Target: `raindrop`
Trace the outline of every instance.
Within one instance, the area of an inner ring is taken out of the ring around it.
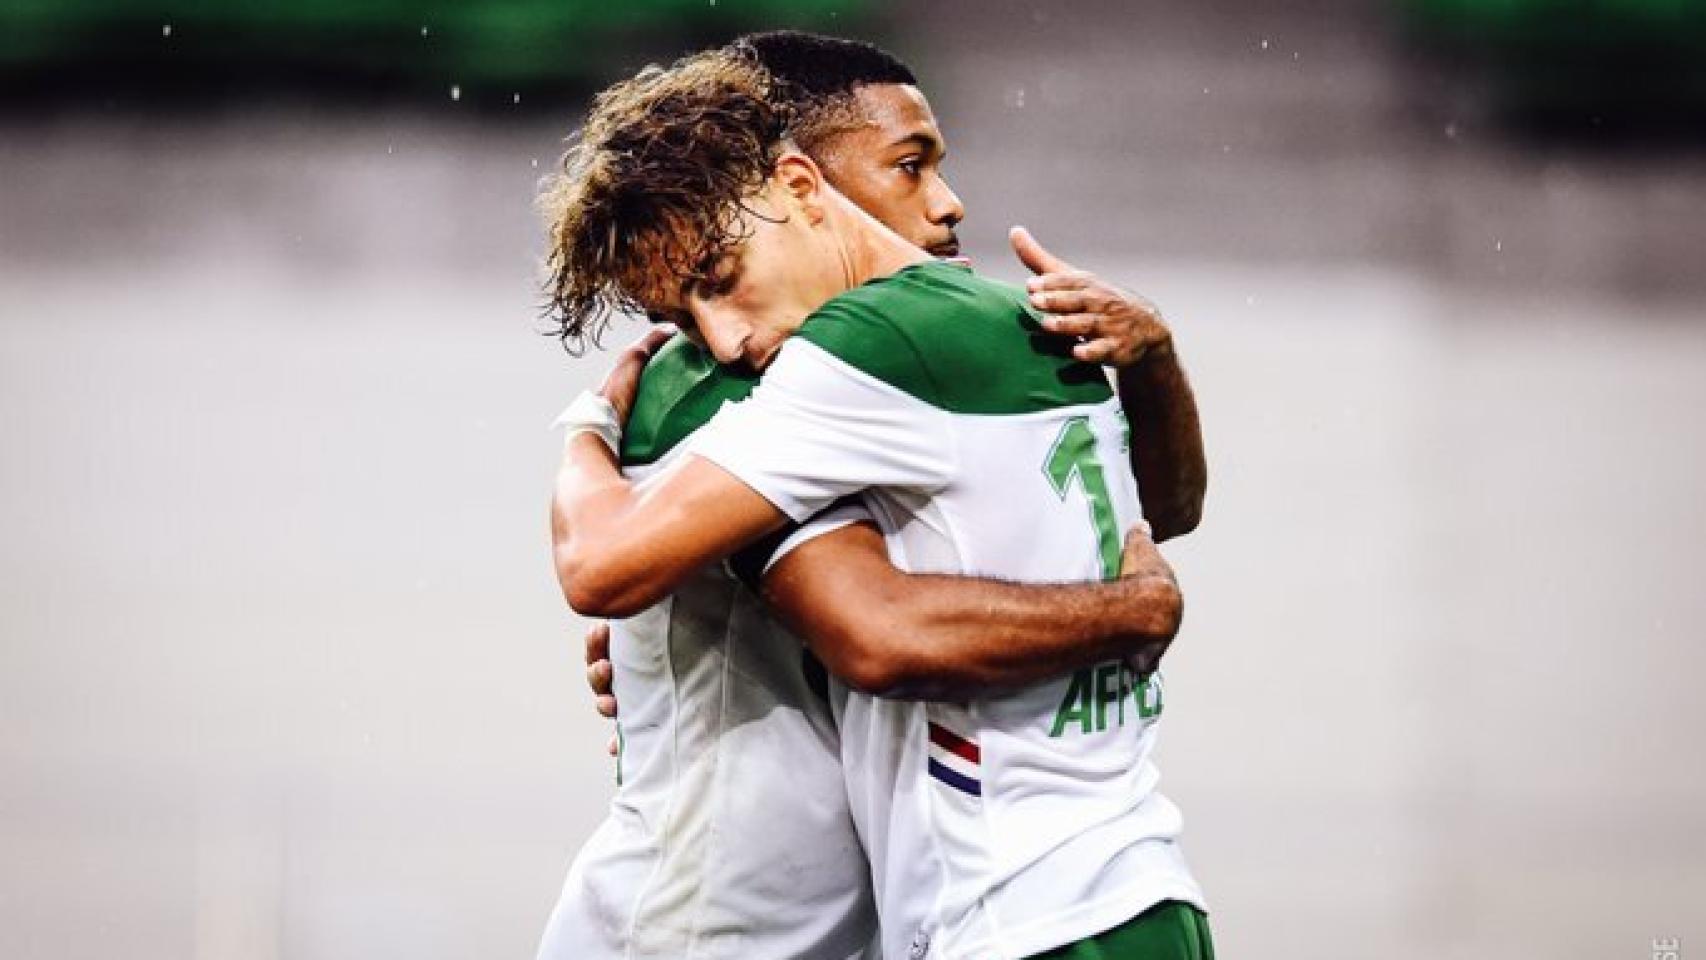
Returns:
[[[1502,240],[1495,240],[1494,249],[1495,247],[1495,252],[1502,252]]]
[[[1264,39],[1260,41],[1260,46],[1262,50],[1268,50],[1270,47],[1270,43],[1268,39]]]
[[[462,92],[460,85],[452,84],[449,91],[450,97],[453,101],[460,101]]]
[[[534,169],[538,167],[538,158],[531,158],[531,165]]]
[[[420,28],[420,36],[424,38],[429,35],[429,27],[423,24]]]
[[[387,145],[387,155],[394,154],[394,145]]]
[[[164,24],[161,28],[161,33],[162,37],[170,37],[173,30],[172,24]]]
[[[1444,129],[1444,133],[1447,138],[1455,140],[1458,135],[1458,128],[1455,122],[1448,122]]]
[[[512,95],[512,104],[519,104],[521,101],[521,95],[518,91]]]

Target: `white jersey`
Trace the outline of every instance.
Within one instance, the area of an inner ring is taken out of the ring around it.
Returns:
[[[973,575],[1032,582],[1097,579],[1116,575],[1124,533],[1141,514],[1134,483],[1125,467],[1126,423],[1101,371],[1061,358],[1038,333],[1020,293],[952,266],[927,262],[841,295],[819,310],[784,347],[749,400],[728,405],[690,444],[692,450],[730,471],[796,520],[807,518],[848,494],[862,491],[897,564],[908,571]],[[1142,681],[1113,661],[1002,696],[956,704],[892,701],[849,693],[839,719],[852,810],[873,866],[885,956],[950,960],[1027,957],[1117,926],[1164,899],[1204,905],[1177,844],[1181,814],[1156,789],[1158,774],[1151,760],[1161,702],[1159,678]]]
[[[868,868],[851,821],[839,764],[839,746],[823,684],[810,679],[801,642],[772,620],[752,592],[720,563],[695,574],[667,599],[630,619],[612,622],[611,653],[620,712],[619,786],[607,817],[576,857],[540,947],[539,960],[714,960],[875,958],[876,922]],[[648,367],[624,447],[625,472],[634,479],[664,467],[679,450],[675,442],[705,421],[723,398],[745,395],[751,386],[718,371],[691,345],[678,340]]]

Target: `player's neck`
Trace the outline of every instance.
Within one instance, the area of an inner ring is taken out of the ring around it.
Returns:
[[[841,245],[842,268],[849,290],[872,280],[886,276],[913,264],[931,259],[928,253],[906,240],[849,202],[844,212],[843,241]]]

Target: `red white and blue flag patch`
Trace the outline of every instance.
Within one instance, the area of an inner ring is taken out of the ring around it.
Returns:
[[[970,796],[981,797],[981,755],[979,746],[974,742],[961,737],[931,721],[928,725],[929,733],[929,754],[927,764],[928,773],[937,780]]]

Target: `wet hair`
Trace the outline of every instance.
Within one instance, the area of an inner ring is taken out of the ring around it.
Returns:
[[[664,285],[702,282],[722,254],[748,238],[742,224],[743,201],[763,186],[779,155],[791,116],[786,102],[773,100],[770,76],[747,52],[730,46],[689,56],[666,68],[652,67],[599,93],[558,174],[548,179],[540,203],[548,225],[546,313],[563,345],[574,355],[598,341],[614,313],[643,311]]]
[[[860,122],[855,96],[857,89],[867,85],[894,84],[916,85],[916,79],[909,67],[897,58],[873,44],[798,31],[784,30],[743,35],[730,44],[730,49],[751,59],[772,76],[772,98],[787,109],[792,119],[788,137],[804,151],[815,156],[826,139]]]

